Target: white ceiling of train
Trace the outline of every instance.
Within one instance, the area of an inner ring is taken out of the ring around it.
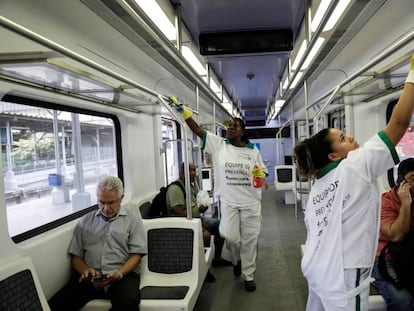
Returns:
[[[271,29],[292,29],[294,43],[305,15],[305,1],[301,0],[257,0],[253,1],[249,0],[224,1],[220,0],[170,0],[174,6],[179,5],[181,16],[197,44],[200,33],[220,32]],[[287,65],[290,51],[280,51],[276,52],[270,52],[239,54],[217,56],[209,56],[205,58],[218,76],[233,101],[240,103],[242,112],[246,120],[266,120],[268,101],[273,99],[278,87],[280,78]]]

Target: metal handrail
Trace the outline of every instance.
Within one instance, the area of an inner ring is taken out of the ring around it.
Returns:
[[[159,94],[152,90],[143,86],[138,83],[103,66],[73,51],[26,28],[10,20],[5,17],[0,15],[0,25],[10,30],[38,43],[43,45],[64,55],[81,63],[101,72],[106,74],[123,82],[127,84],[135,87],[140,90],[157,97]]]
[[[175,118],[177,122],[181,125],[183,129],[184,160],[184,164],[185,184],[186,195],[185,197],[186,201],[187,219],[192,219],[192,212],[191,195],[190,180],[189,167],[188,162],[189,164],[188,143],[188,135],[186,129],[186,123],[168,103],[163,96],[159,95],[158,97],[160,101],[165,107]]]
[[[406,46],[406,44],[413,40],[414,40],[414,30],[413,30],[407,34],[400,39],[373,59],[371,61],[344,80],[335,87],[324,94],[312,104],[308,106],[307,110],[312,107],[335,91],[337,87],[341,88],[352,81],[359,77],[363,73],[367,71],[391,55],[398,50]]]

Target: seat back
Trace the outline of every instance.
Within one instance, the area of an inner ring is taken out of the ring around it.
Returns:
[[[191,271],[193,265],[194,245],[195,231],[189,228],[154,228],[147,231],[148,253],[147,257],[148,263],[148,270],[152,272],[169,274],[180,273]]]
[[[295,186],[293,177],[294,175],[294,166],[292,165],[279,165],[274,167],[275,173],[275,182],[274,180],[276,190],[290,190],[294,189]]]
[[[46,311],[50,310],[39,281],[32,262],[29,257],[22,257],[5,263],[1,263],[0,268],[0,310],[9,311],[24,311],[28,310],[39,311]]]
[[[165,217],[167,218],[146,219],[143,221],[145,230],[147,235],[148,251],[148,255],[143,258],[141,265],[144,270],[142,274],[148,273],[165,274],[186,274],[195,273],[199,266],[206,266],[204,254],[204,247],[201,223],[200,219],[187,219],[183,217]]]
[[[201,223],[200,219],[187,219],[183,217],[166,217],[166,218],[144,219],[144,227],[147,235],[148,255],[143,257],[141,263],[141,310],[193,310],[206,275],[214,255],[210,248],[204,248]]]

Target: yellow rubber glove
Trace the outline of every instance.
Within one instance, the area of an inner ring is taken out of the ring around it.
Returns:
[[[405,82],[408,83],[414,83],[414,54],[411,58],[410,69],[409,73]]]
[[[192,116],[193,112],[187,108],[181,103],[179,103],[176,97],[172,96],[171,95],[168,99],[170,106],[176,109],[177,112],[181,113],[182,117],[183,115],[184,120],[186,120],[190,118]]]
[[[255,167],[254,167],[252,172],[253,176],[253,177],[257,177],[263,179],[267,176],[266,175],[263,170],[263,169],[259,167],[256,164]]]

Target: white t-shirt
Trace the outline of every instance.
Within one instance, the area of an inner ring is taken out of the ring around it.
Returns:
[[[302,262],[302,270],[312,288],[322,297],[334,299],[336,294],[341,290],[342,283],[343,269],[362,268],[368,268],[372,266],[378,240],[380,202],[376,179],[400,161],[393,145],[385,133],[381,131],[366,142],[363,147],[350,152],[346,159],[336,162],[332,162],[320,170],[310,193],[305,212],[305,221],[307,228],[307,236],[306,247]]]
[[[212,155],[213,166],[214,170],[214,191],[215,195],[220,196],[220,199],[226,202],[236,204],[239,206],[248,206],[261,200],[261,188],[254,188],[253,181],[252,170],[256,164],[265,171],[267,176],[267,169],[262,160],[260,153],[254,145],[250,143],[243,147],[238,147],[231,144],[229,140],[223,138],[206,131],[204,131],[202,146],[204,150]]]

